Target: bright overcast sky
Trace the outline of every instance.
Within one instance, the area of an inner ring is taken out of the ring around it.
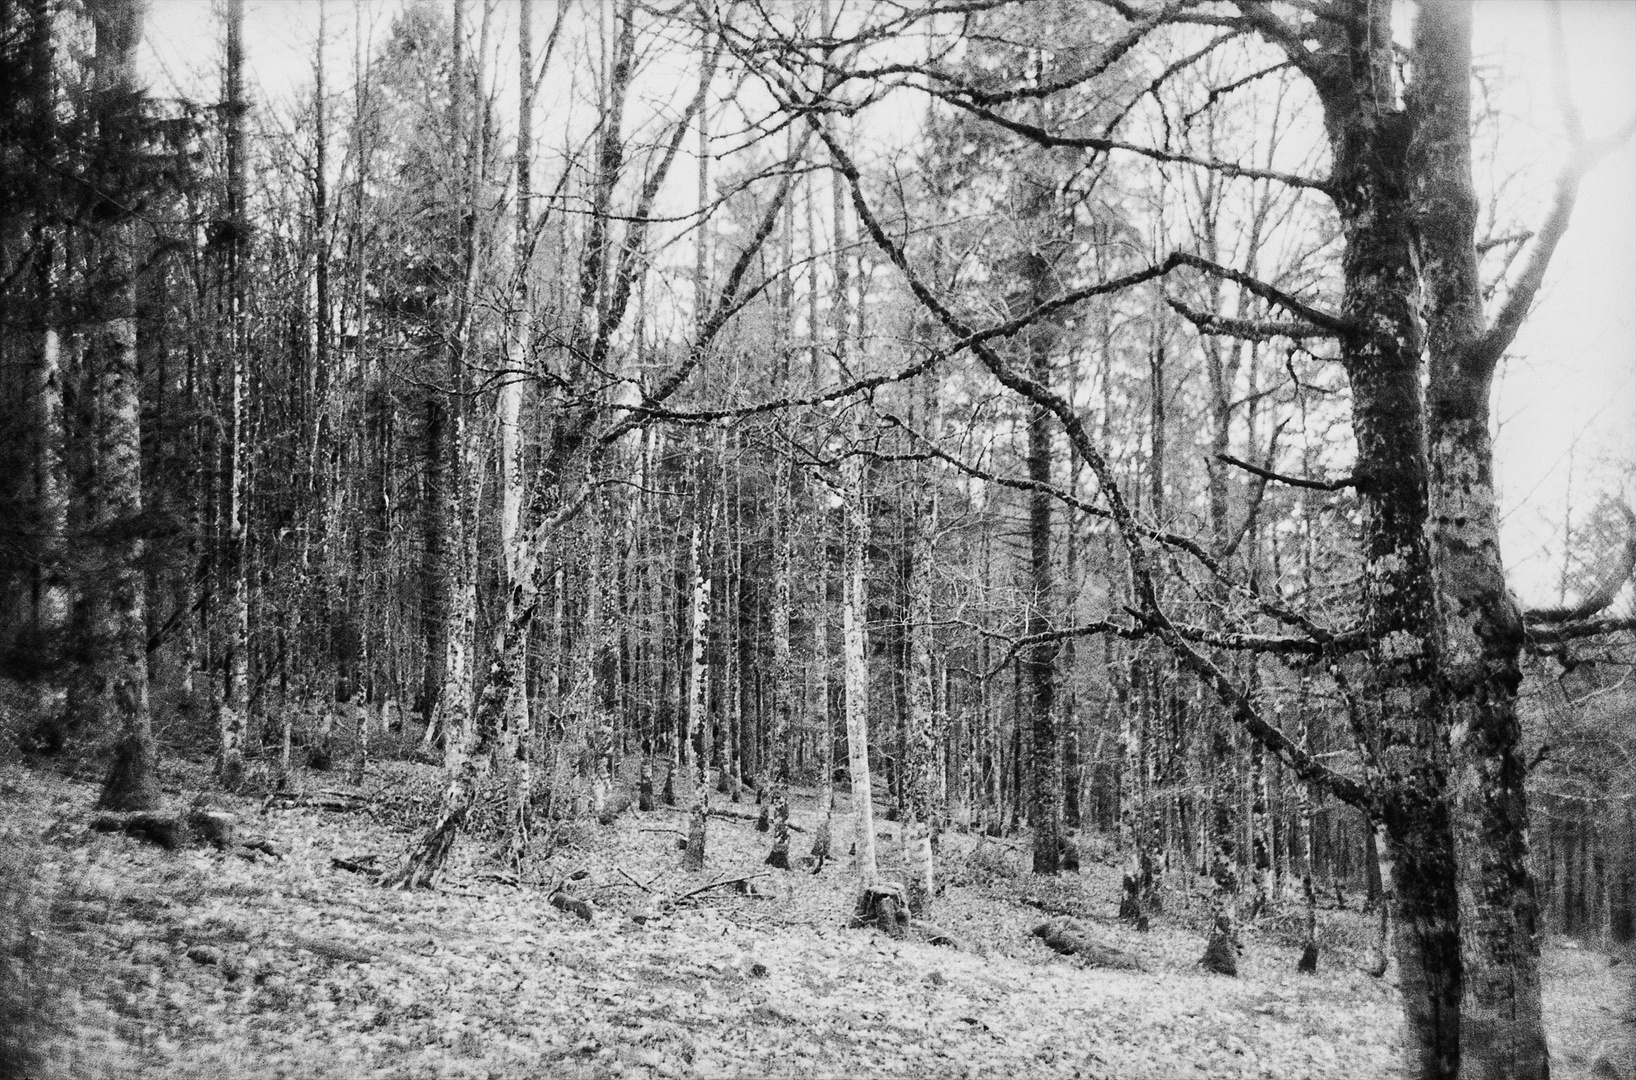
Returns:
[[[1496,463],[1503,511],[1502,540],[1514,587],[1526,602],[1550,602],[1559,568],[1561,531],[1568,508],[1582,518],[1601,492],[1614,491],[1636,501],[1636,149],[1628,143],[1603,161],[1584,184],[1571,231],[1558,250],[1545,291],[1506,364],[1495,393]],[[1480,61],[1491,61],[1515,78],[1503,102],[1519,119],[1502,128],[1494,174],[1522,173],[1538,200],[1521,208],[1527,223],[1540,220],[1563,147],[1548,80],[1547,5],[1541,0],[1478,0],[1476,52]],[[1628,0],[1572,0],[1563,4],[1573,92],[1592,136],[1612,132],[1636,114],[1636,4]],[[247,0],[248,65],[262,100],[275,106],[288,102],[309,78],[318,14],[317,0]],[[163,95],[178,86],[214,83],[221,31],[210,0],[152,0],[148,28],[154,89]],[[395,0],[329,0],[331,84],[340,88],[349,82],[354,26],[378,37],[389,23]],[[502,1],[503,34],[514,33],[516,7]],[[538,2],[535,15],[542,37],[554,5]]]

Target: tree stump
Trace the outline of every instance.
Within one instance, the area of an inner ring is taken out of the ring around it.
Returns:
[[[819,822],[815,829],[813,842],[809,856],[815,861],[812,873],[816,874],[820,872],[825,861],[829,859],[831,850],[831,835],[829,821],[825,819]]]
[[[645,758],[641,765],[638,786],[638,811],[643,812],[650,812],[655,810],[654,788],[654,771],[651,759]]]
[[[1205,969],[1214,973],[1233,977],[1237,977],[1237,960],[1238,946],[1230,918],[1224,914],[1217,914],[1205,950],[1200,962]]]
[[[872,925],[883,930],[893,939],[900,940],[907,937],[910,919],[903,885],[896,882],[881,882],[865,887],[860,895],[850,927],[859,928]]]
[[[199,839],[210,843],[219,850],[226,850],[234,845],[236,825],[236,818],[231,812],[215,808],[199,808],[190,812],[186,823]]]
[[[765,861],[767,865],[783,870],[790,870],[789,853],[790,834],[788,801],[783,792],[779,790],[773,794],[773,846]]]
[[[1317,972],[1318,950],[1316,944],[1309,941],[1304,946],[1297,968],[1298,972],[1311,974]]]

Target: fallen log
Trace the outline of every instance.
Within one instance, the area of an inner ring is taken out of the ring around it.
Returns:
[[[118,832],[172,851],[199,842],[209,843],[222,850],[233,847],[236,817],[227,811],[214,809],[194,809],[185,814],[174,811],[109,812],[97,815],[89,824],[97,832]]]
[[[383,872],[378,866],[374,865],[379,857],[373,855],[365,855],[353,860],[339,857],[331,857],[331,867],[349,872],[362,874],[373,877],[377,877]]]
[[[1047,946],[1061,954],[1078,956],[1085,966],[1127,970],[1143,970],[1140,961],[1134,955],[1095,940],[1083,923],[1071,918],[1057,918],[1036,926],[1031,933],[1042,938]]]
[[[175,812],[137,811],[128,813],[104,813],[91,820],[91,828],[99,832],[119,832],[137,839],[152,843],[166,850],[174,850],[186,845],[190,839],[185,822]]]
[[[265,800],[261,809],[263,815],[271,809],[280,810],[298,808],[320,809],[346,813],[370,809],[372,805],[370,800],[362,796],[352,796],[341,794],[324,793],[309,795],[300,795],[284,792],[276,792]]]
[[[712,807],[708,809],[708,816],[749,822],[757,825],[759,831],[767,831],[760,827],[759,823],[762,819],[762,815],[736,812],[728,808],[722,807]],[[788,828],[795,832],[806,832],[805,829],[790,821]]]

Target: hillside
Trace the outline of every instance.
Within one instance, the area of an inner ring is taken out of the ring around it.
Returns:
[[[12,766],[0,774],[10,888],[33,897],[35,994],[46,1001],[45,971],[57,977],[43,1076],[114,1077],[1136,1076],[1394,1076],[1399,1009],[1396,989],[1355,969],[1370,932],[1357,910],[1319,912],[1323,960],[1316,977],[1295,974],[1298,950],[1273,919],[1246,931],[1239,979],[1201,972],[1197,905],[1178,905],[1142,934],[1116,923],[1116,870],[1087,851],[1084,872],[1046,882],[1021,873],[1007,842],[948,835],[939,864],[949,884],[935,902],[935,922],[961,940],[962,950],[845,928],[853,883],[844,865],[752,877],[752,896],[710,883],[760,873],[767,842],[749,820],[712,818],[707,872],[682,875],[674,840],[677,812],[623,813],[612,826],[572,826],[569,843],[516,878],[487,863],[481,842],[464,841],[438,890],[406,893],[376,886],[368,868],[396,857],[439,777],[433,768],[388,761],[353,789],[331,774],[306,774],[312,801],[359,809],[274,808],[252,797],[220,800],[239,817],[239,838],[267,841],[257,848],[164,850],[122,835],[92,832],[89,784]],[[1584,1076],[1594,1046],[1614,1024],[1618,969],[1591,951],[1557,947],[1547,950],[1547,1002],[1560,1076]],[[1136,955],[1143,971],[1094,970],[1050,951],[1028,931],[1044,918],[1039,906],[1075,912],[1106,943]],[[182,804],[206,783],[201,765],[169,769],[170,798]],[[593,905],[589,923],[548,903],[550,888],[571,878],[570,891]],[[797,792],[794,821],[810,825],[810,792]],[[890,853],[895,826],[882,824],[881,848]]]

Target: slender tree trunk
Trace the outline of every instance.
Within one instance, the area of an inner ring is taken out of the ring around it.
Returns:
[[[683,744],[697,762],[693,769],[684,764],[681,774],[691,788],[685,801],[691,813],[684,866],[695,871],[703,869],[705,862],[706,824],[709,796],[708,767],[709,681],[708,650],[711,583],[706,562],[708,549],[705,524],[700,518],[714,501],[701,494],[697,501],[690,545],[690,564],[691,574],[689,634],[690,677],[686,707]]]
[[[61,312],[58,300],[65,249],[60,228],[41,216],[33,222],[37,299],[41,320],[38,358],[33,389],[35,408],[35,498],[40,536],[38,569],[35,585],[34,630],[41,654],[48,659],[45,677],[39,680],[35,724],[51,743],[59,740],[67,715],[67,689],[60,673],[72,612],[72,596],[64,562],[69,521],[69,486],[65,456]],[[52,7],[48,0],[30,0],[27,14],[31,76],[32,141],[42,162],[54,158],[58,136],[56,117],[57,88],[53,52]]]
[[[787,457],[781,457],[776,467],[774,482],[774,554],[771,621],[772,654],[771,689],[772,699],[770,745],[774,841],[767,862],[776,868],[788,869],[790,756],[791,723],[794,711],[790,633],[791,613],[791,577],[793,553],[792,488],[791,466]]]
[[[227,679],[218,719],[220,744],[217,765],[218,780],[225,789],[235,790],[241,781],[244,767],[244,743],[248,717],[248,562],[245,551],[247,420],[245,395],[246,369],[245,285],[242,266],[248,239],[244,117],[248,110],[243,83],[244,44],[243,40],[244,0],[228,0],[225,110],[227,126],[227,226],[229,238],[226,255],[226,347],[231,365],[227,540],[224,571],[226,579]]]
[[[1032,827],[1032,870],[1038,874],[1056,874],[1060,868],[1061,848],[1060,823],[1061,808],[1060,757],[1056,719],[1056,642],[1042,642],[1031,647],[1022,663],[1028,689],[1029,743],[1029,816]],[[1051,630],[1054,601],[1051,545],[1053,496],[1041,488],[1030,493],[1029,508],[1029,602],[1025,633],[1033,637]],[[1052,421],[1048,411],[1037,403],[1032,409],[1028,443],[1028,468],[1030,480],[1039,485],[1052,484]],[[1042,386],[1051,385],[1049,326],[1037,325],[1030,330],[1027,344],[1031,377]],[[1032,308],[1049,298],[1050,264],[1039,253],[1030,253],[1028,303]]]
[[[847,520],[843,577],[844,584],[843,625],[845,663],[845,704],[852,802],[854,813],[855,863],[865,889],[875,883],[877,872],[869,751],[869,684],[867,664],[867,595],[866,556],[868,537],[868,523],[862,459],[854,455],[846,462],[846,506]]]
[[[911,480],[908,593],[909,683],[905,771],[906,815],[902,832],[905,864],[910,872],[906,898],[912,913],[929,917],[935,892],[933,849],[933,793],[941,770],[936,753],[939,718],[936,708],[933,627],[933,569],[939,505],[935,480],[923,463],[917,463]],[[928,382],[922,401],[921,427],[928,439],[939,437],[935,394]]]
[[[532,313],[530,296],[531,166],[533,97],[532,0],[520,0],[518,36],[519,116],[515,158],[516,198],[513,251],[514,269],[507,371],[496,397],[501,493],[500,537],[505,577],[505,609],[503,627],[513,623],[525,557],[521,532],[524,491],[520,430],[524,381],[531,369]],[[532,736],[525,678],[518,678],[507,708],[505,745],[509,753],[508,801],[509,859],[518,866],[529,848],[532,793]]]

